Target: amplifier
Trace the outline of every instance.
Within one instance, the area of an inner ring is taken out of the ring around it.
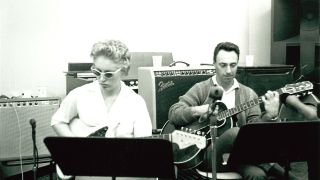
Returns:
[[[82,74],[78,72],[77,77],[76,77],[72,75],[66,75],[66,92],[67,94],[72,90],[83,85],[93,82],[96,78],[93,74],[89,76],[85,77],[80,77],[78,76]],[[138,91],[138,80],[136,79],[122,79],[123,82],[129,87],[136,92]]]
[[[161,129],[165,123],[168,119],[168,113],[170,106],[178,101],[180,96],[184,94],[196,83],[207,79],[211,77],[215,74],[215,70],[213,66],[201,66],[193,67],[187,66],[189,67],[140,67],[138,71],[138,80],[139,84],[138,86],[139,90],[138,93],[143,97],[146,102],[147,106],[152,122],[153,129]]]
[[[29,120],[33,118],[36,122],[36,142],[39,156],[45,155],[49,155],[49,153],[44,143],[43,144],[43,139],[48,136],[55,136],[56,134],[50,126],[51,117],[55,113],[59,106],[60,102],[60,98],[19,98],[13,99],[0,100],[0,160],[13,160],[17,159],[21,156],[24,158],[28,158],[33,156],[33,152],[32,129]]]

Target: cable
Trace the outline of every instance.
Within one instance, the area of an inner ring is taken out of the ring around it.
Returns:
[[[23,164],[21,148],[22,146],[22,136],[21,129],[20,120],[16,107],[14,103],[12,103],[13,108],[15,112],[17,118],[19,131],[19,156],[20,164],[21,176],[22,180],[24,180]]]

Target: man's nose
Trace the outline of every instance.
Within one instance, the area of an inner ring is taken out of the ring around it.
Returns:
[[[231,73],[232,71],[231,70],[231,66],[227,66],[226,71],[227,73]]]

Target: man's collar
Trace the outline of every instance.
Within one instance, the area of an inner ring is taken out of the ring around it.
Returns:
[[[234,77],[233,81],[233,85],[232,86],[227,92],[234,90],[238,88],[239,88],[239,83]],[[215,74],[212,78],[213,84],[215,85],[217,85],[221,87],[223,86],[219,85],[218,81],[217,83],[216,75]],[[223,88],[222,89],[226,92]]]

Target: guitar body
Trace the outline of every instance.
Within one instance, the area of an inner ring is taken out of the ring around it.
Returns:
[[[193,145],[183,149],[181,149],[174,143],[172,144],[173,152],[173,156],[175,165],[182,169],[187,169],[195,167],[198,165],[202,162],[203,153],[202,149],[200,149],[195,145]],[[176,128],[174,124],[173,124],[169,121],[167,121],[162,129],[161,134],[170,134],[174,131],[179,129],[177,128]]]
[[[211,119],[215,116],[211,116],[208,118],[200,118],[196,121],[188,125],[182,127],[176,126],[171,122],[169,121],[166,122],[162,129],[161,134],[169,134],[176,130],[182,129],[188,132],[192,133],[197,134],[198,132],[205,136],[207,140],[207,147],[211,144],[210,121],[215,121],[218,129],[217,136],[219,136],[229,129],[233,127],[233,121],[231,117],[221,120]],[[173,145],[173,151],[174,161],[175,165],[182,169],[188,169],[193,168],[201,164],[204,159],[204,154],[206,149],[200,149],[195,145],[182,149],[178,148],[174,143]],[[228,108],[221,102],[217,102],[213,105],[219,105],[219,112],[226,110]]]

